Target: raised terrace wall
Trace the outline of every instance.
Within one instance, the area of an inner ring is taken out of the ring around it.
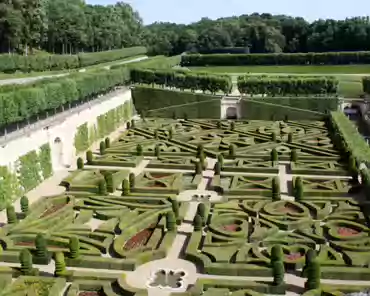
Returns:
[[[131,100],[131,94],[130,90],[124,90],[113,97],[82,111],[64,119],[62,122],[33,131],[23,136],[4,144],[0,148],[0,166],[6,166],[14,169],[18,159],[22,156],[33,150],[37,150],[43,145],[49,143],[51,148],[52,163],[54,171],[66,166],[74,164],[76,153],[76,149],[74,143],[74,138],[78,127],[85,123],[92,127],[97,121],[97,117],[124,104],[126,102]]]

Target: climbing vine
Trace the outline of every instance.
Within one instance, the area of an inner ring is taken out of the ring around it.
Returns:
[[[40,148],[39,157],[39,161],[43,178],[46,179],[52,176],[53,170],[52,172],[51,153],[50,145],[48,143],[43,145]]]
[[[40,168],[39,158],[35,150],[32,150],[25,155],[19,158],[19,179],[20,183],[26,192],[27,191],[34,189],[41,181],[42,180],[40,174],[41,169]]]
[[[88,149],[89,145],[89,134],[88,125],[89,124],[85,123],[83,124],[77,128],[77,131],[74,138],[74,143],[77,153],[82,152]]]
[[[17,178],[16,174],[11,171],[8,167],[4,166],[0,166],[0,210],[2,210],[9,204],[23,194],[23,191],[21,187]]]

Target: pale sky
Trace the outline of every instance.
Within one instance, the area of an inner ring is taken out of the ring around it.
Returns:
[[[347,17],[370,15],[370,0],[353,0],[349,1],[345,0],[125,0],[122,1],[132,5],[134,9],[138,11],[146,24],[158,21],[164,21],[180,23],[189,23],[197,21],[204,17],[214,19],[222,17],[245,14],[250,14],[254,12],[262,13],[283,14],[294,16],[301,16],[311,21],[321,18],[345,19]],[[113,4],[117,2],[116,0],[85,0],[90,4]]]

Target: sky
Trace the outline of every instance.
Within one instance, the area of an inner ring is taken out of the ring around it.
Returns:
[[[124,0],[122,1],[131,4],[134,9],[138,11],[145,24],[149,24],[158,21],[165,21],[186,24],[200,20],[203,16],[213,19],[235,15],[248,14],[256,12],[260,13],[283,14],[294,16],[301,16],[310,21],[322,18],[345,19],[346,17],[361,16],[365,16],[365,13],[370,14],[370,0],[353,0],[349,1],[343,0]],[[116,3],[118,0],[85,0],[89,4],[99,4],[103,5]]]

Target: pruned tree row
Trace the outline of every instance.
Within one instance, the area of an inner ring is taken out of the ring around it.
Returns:
[[[302,77],[298,76],[292,77],[281,77],[277,76],[273,77],[259,76],[239,76],[237,84],[239,92],[243,94],[253,95],[258,94],[267,94],[268,96],[303,95],[335,95],[338,90],[338,80],[333,77]]]
[[[251,54],[190,54],[182,56],[181,65],[186,67],[193,66],[232,66],[255,65],[330,65],[353,64],[370,64],[370,51],[360,51],[358,52],[335,52],[313,53],[273,53]]]
[[[83,74],[71,75],[67,78],[49,79],[33,84],[28,87],[16,88],[0,93],[0,127],[6,126],[10,124],[34,118],[50,110],[52,112],[69,104],[77,102],[82,102],[94,99],[97,95],[106,93],[112,90],[117,86],[126,84],[129,80],[129,73],[127,68],[123,68],[109,71],[94,72]]]
[[[0,72],[12,73],[18,71],[24,72],[39,71],[48,71],[69,69],[80,68],[101,63],[114,61],[146,53],[146,47],[132,47],[129,48],[91,53],[82,53],[75,55],[27,55],[29,56],[13,54],[4,54],[0,55]]]
[[[201,90],[204,92],[208,91],[213,94],[220,92],[227,94],[231,92],[232,88],[232,81],[230,75],[214,75],[207,73],[185,71],[165,70],[156,70],[135,68],[137,69],[131,69],[130,74],[130,78],[132,83],[159,85],[172,88],[177,88],[181,90],[189,89],[192,91]]]

